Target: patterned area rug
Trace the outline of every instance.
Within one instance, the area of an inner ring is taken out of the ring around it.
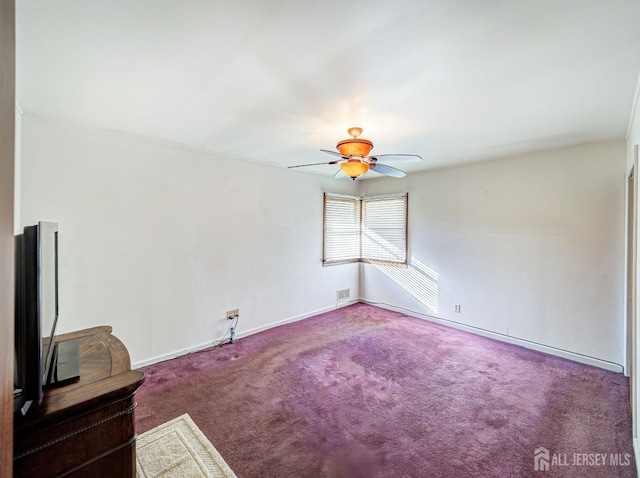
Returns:
[[[137,477],[142,478],[160,477],[165,478],[201,477],[212,478],[237,478],[234,473],[193,421],[187,413],[149,431],[139,436],[136,443]]]

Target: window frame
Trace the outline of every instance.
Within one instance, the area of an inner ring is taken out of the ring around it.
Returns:
[[[361,198],[353,196],[343,195],[324,192],[323,197],[323,234],[322,257],[322,262],[323,266],[353,263],[360,262],[361,250],[361,237],[362,209],[360,200]],[[360,241],[358,248],[359,250],[358,257],[346,259],[328,260],[327,257],[327,209],[327,200],[330,198],[334,198],[340,200],[350,200],[357,202],[359,210],[359,229],[357,235]]]
[[[408,267],[409,250],[408,229],[408,192],[402,193],[390,194],[371,196],[351,196],[325,192],[323,195],[323,223],[322,266],[329,266],[352,263],[363,263],[384,265],[402,267]],[[378,201],[386,199],[396,199],[398,198],[404,198],[404,245],[404,261],[397,261],[385,259],[367,258],[363,258],[363,249],[364,227],[365,220],[363,204],[367,201]],[[347,200],[351,200],[357,203],[359,210],[357,233],[359,240],[359,252],[357,257],[346,259],[341,259],[335,260],[327,259],[327,200],[332,198]]]

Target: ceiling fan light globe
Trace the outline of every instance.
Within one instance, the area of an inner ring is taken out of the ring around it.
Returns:
[[[354,179],[366,173],[369,169],[369,165],[358,160],[350,160],[341,164],[341,168],[344,173],[350,178]]]

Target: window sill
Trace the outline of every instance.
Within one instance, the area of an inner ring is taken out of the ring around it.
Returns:
[[[337,261],[327,262],[323,261],[322,263],[323,267],[345,264],[359,263],[363,263],[383,266],[387,266],[403,268],[408,268],[408,262],[395,262],[378,260],[368,259],[352,259],[350,260]]]

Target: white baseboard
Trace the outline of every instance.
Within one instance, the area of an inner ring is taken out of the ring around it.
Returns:
[[[335,305],[334,305],[296,316],[251,329],[235,334],[239,338],[245,337],[272,328],[305,319],[317,315],[351,305],[360,302],[359,298],[347,301],[341,301]]]
[[[371,305],[393,311],[424,320],[478,335],[483,336],[504,342],[522,346],[526,348],[542,352],[574,361],[616,372],[623,373],[624,369],[622,366],[596,358],[551,347],[510,336],[473,327],[436,317],[409,311],[403,308],[361,299],[360,302],[366,303]]]
[[[136,369],[144,367],[175,358],[205,349],[212,346],[214,344],[211,342],[207,342],[195,346],[180,350],[171,352],[157,356],[137,362],[132,363],[131,368]]]
[[[620,373],[624,371],[620,365],[615,364],[592,357],[558,349],[553,347],[535,343],[498,333],[472,327],[435,317],[409,311],[405,309],[361,299],[348,300],[326,307],[240,332],[236,334],[236,338],[243,338],[268,329],[294,322],[350,305],[354,303],[361,302],[414,317],[490,338],[504,342],[522,346],[529,349],[535,350],[593,366]],[[133,363],[132,368],[136,369],[202,350],[214,346],[212,341],[153,357],[145,360]]]
[[[359,302],[359,298],[348,301],[342,301],[334,305],[326,307],[261,326],[237,333],[235,337],[242,338],[272,328],[301,320],[353,304]],[[213,342],[209,341],[201,344],[160,355],[144,360],[138,362],[132,363],[132,369],[136,369],[144,367],[202,350],[214,346]]]

